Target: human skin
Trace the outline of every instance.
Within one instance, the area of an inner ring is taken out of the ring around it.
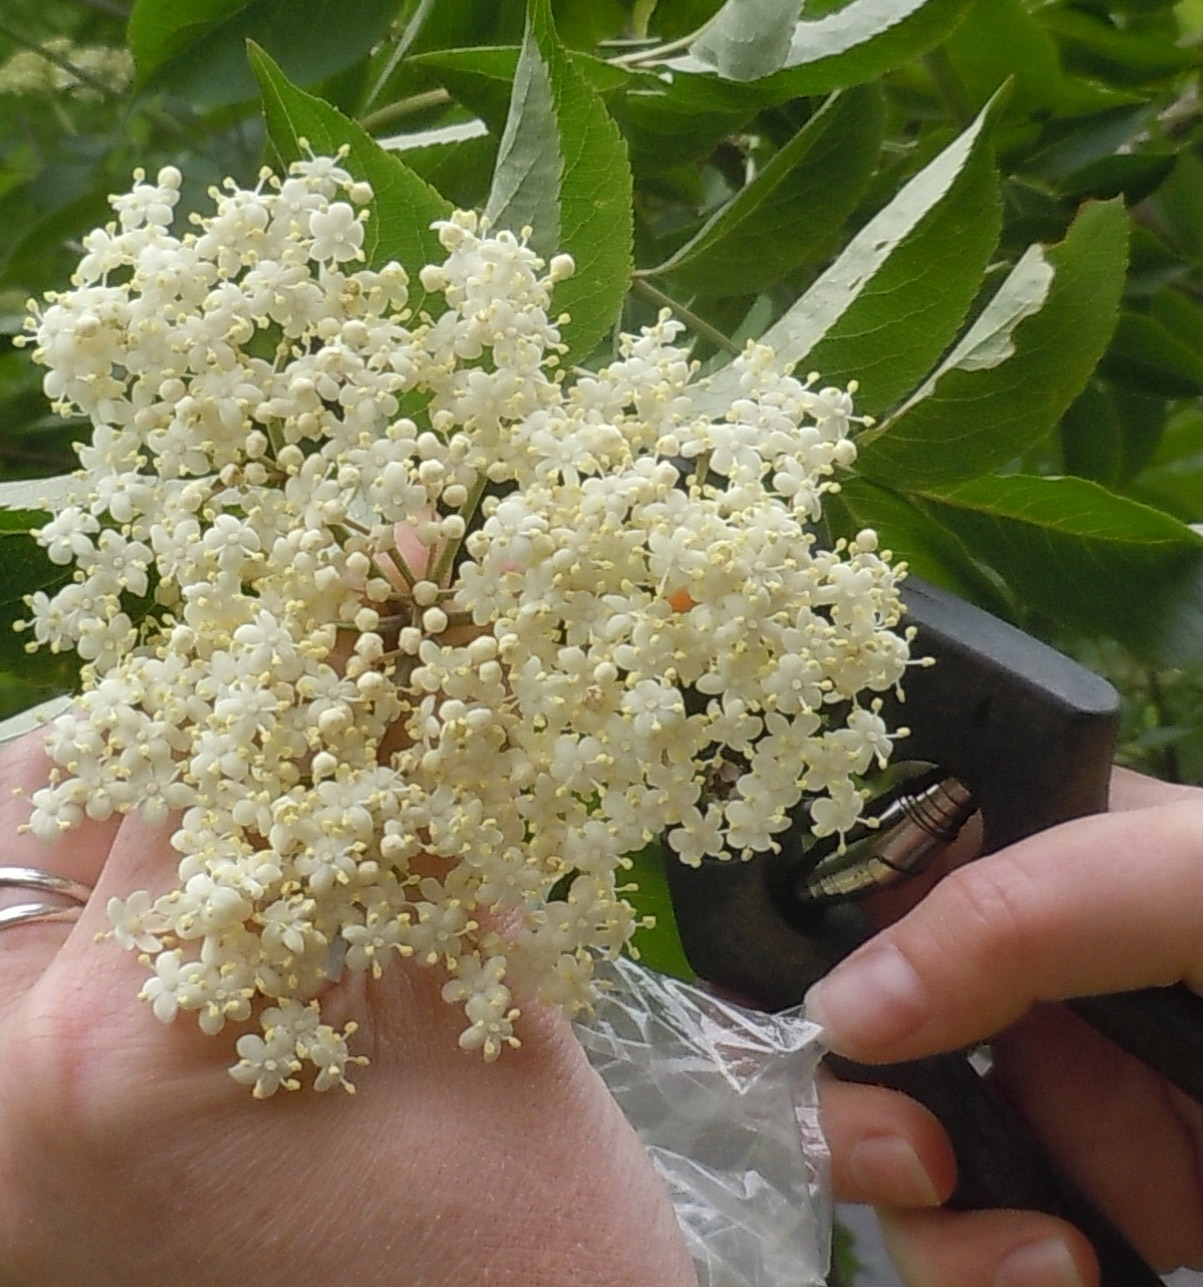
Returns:
[[[811,991],[807,1007],[826,1025],[834,1050],[860,1061],[891,1062],[955,1049],[991,1036],[995,1077],[1006,1096],[1035,1129],[1059,1165],[1159,1270],[1203,1264],[1203,1110],[1135,1059],[1106,1042],[1058,1002],[1068,997],[1180,982],[1203,991],[1203,792],[1116,771],[1110,813],[1071,822],[958,869]],[[824,1113],[839,1198],[878,1205],[888,1247],[909,1287],[1068,1287],[1097,1284],[1098,1272],[1089,1246],[1077,1231],[1045,1215],[1015,1211],[953,1212],[939,1208],[955,1183],[955,1165],[944,1133],[927,1111],[898,1094],[870,1087],[829,1084],[824,1093]]]
[[[359,1019],[353,1047],[372,1061],[354,1073],[359,1093],[301,1091],[258,1102],[225,1071],[234,1058],[232,1032],[205,1038],[186,1015],[166,1027],[135,997],[146,975],[136,956],[105,939],[107,899],[142,888],[165,893],[176,867],[165,830],[151,831],[134,818],[87,824],[52,845],[17,831],[29,808],[22,796],[43,783],[48,768],[36,737],[13,743],[0,756],[0,826],[4,863],[37,866],[97,886],[77,924],[26,924],[0,930],[0,1060],[6,1089],[0,1099],[0,1283],[20,1287],[125,1287],[134,1282],[168,1282],[178,1287],[347,1283],[412,1287],[476,1283],[499,1287],[627,1287],[642,1283],[681,1287],[697,1282],[668,1197],[639,1141],[585,1060],[564,1018],[538,1006],[524,1006],[523,1045],[490,1065],[456,1046],[461,1017],[440,998],[438,972],[399,961],[377,981],[358,974],[326,995],[322,1011],[332,1023]]]

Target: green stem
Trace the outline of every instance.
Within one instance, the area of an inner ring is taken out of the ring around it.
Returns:
[[[694,43],[705,28],[703,27],[689,34],[649,49],[636,50],[626,54],[617,55],[609,60],[613,64],[621,66],[638,66],[645,63],[654,64],[662,61],[669,56],[687,49]]]
[[[362,118],[359,123],[368,133],[372,133],[402,117],[451,102],[451,97],[445,89],[437,88],[404,98],[379,109]]]
[[[718,348],[737,357],[743,351],[736,343],[687,307],[658,289],[643,277],[636,276],[632,278],[631,293],[661,308],[667,308],[697,334],[707,339]]]
[[[632,16],[632,29],[637,37],[641,39],[647,39],[650,20],[655,10],[658,0],[636,0]]]
[[[417,36],[434,6],[435,0],[421,0],[416,11],[399,36],[394,49],[363,104],[363,110],[367,110],[379,95]]]
[[[462,543],[462,539],[458,541],[448,541],[441,550],[433,568],[428,573],[428,578],[437,586],[441,586],[444,579],[449,576],[454,560]],[[477,478],[470,493],[459,511],[460,516],[464,519],[466,529],[475,515],[488,484],[487,476],[482,472]]]

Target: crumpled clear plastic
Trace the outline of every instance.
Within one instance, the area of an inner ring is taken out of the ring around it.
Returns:
[[[577,1022],[577,1037],[665,1178],[703,1287],[823,1287],[829,1262],[832,1207],[828,1151],[820,1128],[816,1075],[823,1048],[820,1028],[803,1017],[800,1008],[772,1015],[750,1010],[623,958],[598,968],[608,985],[591,1017]]]

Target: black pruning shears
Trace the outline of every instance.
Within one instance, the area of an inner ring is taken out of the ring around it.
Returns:
[[[1106,809],[1119,709],[1118,695],[1107,682],[1030,636],[949,594],[911,578],[906,584],[907,624],[917,631],[911,654],[934,662],[908,671],[905,702],[886,713],[911,730],[898,752],[925,769],[870,804],[877,824],[851,836],[844,850],[811,839],[802,822],[786,835],[780,853],[759,855],[747,862],[706,859],[699,869],[667,862],[669,886],[685,954],[698,976],[771,1011],[795,1006],[812,983],[875,931],[860,901],[872,890],[910,878],[951,842],[969,817],[980,811],[983,855],[1063,821]],[[1041,1210],[1071,1221],[1089,1237],[1101,1263],[1103,1287],[1159,1287],[1161,1280],[1119,1233],[1055,1168],[1031,1132],[990,1088],[966,1055],[957,1053],[883,1067],[830,1059],[837,1076],[899,1089],[923,1103],[941,1119],[958,1157],[958,1186],[950,1203],[963,1208],[1014,1207]],[[1203,998],[1180,986],[1083,999],[1070,1004],[1105,1034],[1203,1104]]]

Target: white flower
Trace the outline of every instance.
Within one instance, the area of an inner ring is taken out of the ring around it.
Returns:
[[[310,231],[314,239],[309,252],[313,260],[341,262],[363,258],[364,227],[352,206],[344,202],[331,203],[325,210],[314,211],[310,219]]]

